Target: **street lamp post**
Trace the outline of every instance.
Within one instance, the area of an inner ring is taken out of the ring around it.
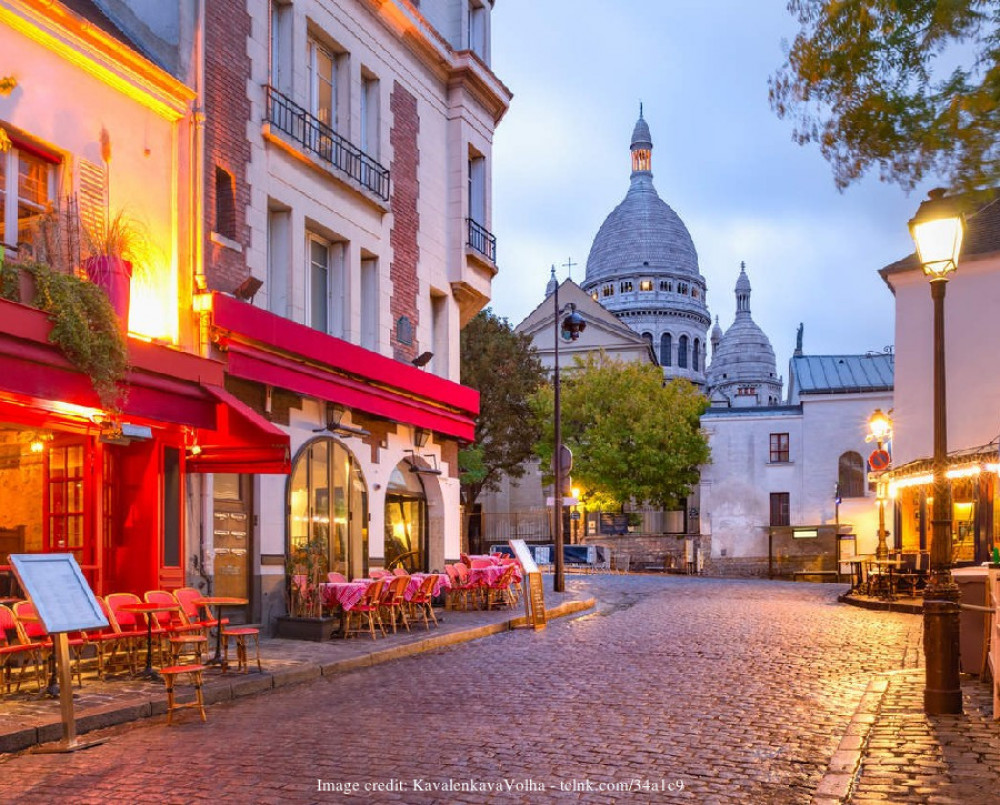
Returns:
[[[926,671],[924,697],[924,709],[927,714],[962,714],[962,697],[959,673],[959,591],[951,572],[952,556],[952,520],[950,487],[946,478],[947,445],[944,300],[949,273],[956,270],[964,232],[964,219],[941,190],[934,190],[927,201],[923,202],[909,225],[923,269],[930,281],[933,313],[933,497],[930,572],[923,605],[925,660]]]
[[[554,360],[553,379],[554,401],[554,443],[553,464],[554,478],[553,501],[553,530],[555,555],[553,588],[555,592],[565,592],[565,581],[563,547],[563,466],[561,423],[559,344],[561,338],[576,341],[586,326],[581,314],[577,313],[575,304],[569,303],[562,309],[559,305],[558,283],[553,293],[554,305]],[[564,313],[570,313],[563,322],[560,317]]]
[[[873,471],[877,472],[876,489],[879,516],[876,553],[876,559],[883,560],[888,559],[887,533],[885,527],[885,485],[882,479],[883,474],[888,465],[887,460],[887,455],[883,449],[883,442],[886,441],[891,431],[891,419],[877,408],[870,418],[868,422],[870,433],[866,441],[875,441],[877,447],[869,461]]]

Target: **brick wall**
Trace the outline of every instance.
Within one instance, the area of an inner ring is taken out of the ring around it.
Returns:
[[[251,19],[244,0],[213,0],[206,4],[205,57],[205,163],[204,167],[205,269],[209,288],[230,292],[249,274],[243,253],[212,242],[210,234],[216,227],[216,165],[228,172],[234,178],[235,218],[235,241],[245,249],[250,245],[246,213],[250,203],[250,187],[247,180],[251,149],[246,134],[252,108],[246,90],[251,68],[246,47],[251,31]]]
[[[420,222],[417,204],[419,197],[418,167],[419,163],[418,134],[420,125],[416,98],[396,81],[389,100],[393,122],[390,137],[393,155],[390,167],[392,179],[391,203],[393,220],[390,242],[392,254],[389,271],[392,288],[390,303],[393,356],[400,360],[410,360],[420,353],[416,333],[419,322],[417,303],[419,288],[417,268],[419,261],[418,235]],[[402,316],[410,321],[413,335],[410,344],[401,342],[398,324]]]

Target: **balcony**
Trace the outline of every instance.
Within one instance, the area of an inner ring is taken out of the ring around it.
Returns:
[[[335,131],[271,86],[267,86],[267,121],[276,129],[286,135],[306,150],[347,176],[384,201],[389,199],[390,179],[389,170],[338,134]]]
[[[469,217],[467,220],[468,230],[467,246],[468,246],[483,256],[492,263],[496,264],[496,237],[481,225]]]

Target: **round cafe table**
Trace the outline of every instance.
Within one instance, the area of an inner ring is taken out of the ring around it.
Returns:
[[[216,627],[216,651],[214,656],[206,662],[210,665],[219,665],[224,672],[227,668],[221,654],[221,643],[223,627],[223,620],[222,615],[224,607],[240,607],[245,606],[249,603],[248,599],[235,597],[215,596],[207,596],[199,599],[196,604],[205,607],[210,618],[212,613],[209,607],[213,606],[217,609],[215,613]]]
[[[130,603],[119,606],[121,610],[137,614],[142,614],[145,618],[147,626],[147,647],[145,668],[135,676],[154,681],[162,681],[162,677],[151,665],[151,637],[154,614],[160,612],[169,612],[179,610],[179,605],[173,605],[162,603]]]

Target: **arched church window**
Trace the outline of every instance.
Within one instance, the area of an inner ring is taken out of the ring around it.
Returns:
[[[696,338],[693,343],[692,362],[692,368],[695,372],[699,370],[699,358],[701,345],[700,340]]]
[[[652,347],[653,345],[653,337],[652,333],[644,332],[641,337]]]
[[[688,356],[689,340],[686,335],[679,336],[678,345],[677,366],[680,368],[687,368],[688,364]]]
[[[865,464],[860,454],[854,451],[846,451],[839,457],[838,481],[842,497],[864,497]]]
[[[665,333],[661,335],[660,342],[660,364],[663,366],[672,366],[672,337],[670,333]]]

